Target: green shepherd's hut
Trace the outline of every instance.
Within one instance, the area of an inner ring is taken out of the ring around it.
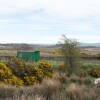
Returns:
[[[40,51],[33,51],[35,52],[31,51],[17,51],[17,57],[22,59],[26,61],[38,61],[40,58]]]

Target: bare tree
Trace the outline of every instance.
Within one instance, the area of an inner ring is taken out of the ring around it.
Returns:
[[[76,40],[72,39],[65,38],[67,37],[64,35],[62,35],[62,39],[60,43],[61,43],[61,45],[62,49],[61,47],[62,54],[64,58],[64,65],[67,75],[69,76],[74,73],[75,74],[77,74],[79,72],[80,66],[80,48],[78,46],[78,42]]]

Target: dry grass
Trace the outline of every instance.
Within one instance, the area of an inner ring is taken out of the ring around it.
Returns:
[[[59,74],[55,74],[53,78],[54,79],[48,80],[42,80],[44,81],[40,84],[35,84],[34,86],[26,87],[7,86],[6,86],[2,84],[0,86],[0,100],[100,100],[100,88],[98,87],[87,87],[89,86],[83,82],[88,80],[90,79],[86,78],[88,79],[82,79],[76,76],[71,76],[70,78],[66,77],[65,78],[65,74],[62,74],[62,76],[59,76]],[[62,78],[67,81],[65,82],[60,81],[61,79]],[[80,84],[78,83],[81,81],[84,83]]]

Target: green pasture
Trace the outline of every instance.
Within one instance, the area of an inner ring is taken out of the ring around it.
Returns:
[[[86,59],[81,59],[81,63],[87,65],[85,64],[95,65],[99,65],[100,64],[100,60],[96,59],[89,59],[91,60],[88,59],[84,60]],[[63,61],[61,60],[45,60],[47,61],[54,66],[56,65],[63,64]]]
[[[86,59],[80,61],[84,64],[96,65],[100,64],[100,60],[96,59],[92,59],[88,60],[90,59],[86,60],[88,59],[84,60]]]

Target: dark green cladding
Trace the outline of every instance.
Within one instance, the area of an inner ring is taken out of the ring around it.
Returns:
[[[40,58],[40,52],[38,51],[31,52],[25,51],[18,51],[17,53],[17,57],[22,59],[26,61],[30,61],[28,60],[34,61],[38,61]]]

